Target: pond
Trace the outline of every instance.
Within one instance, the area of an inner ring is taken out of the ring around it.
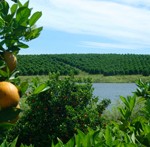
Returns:
[[[120,98],[120,96],[124,96],[125,97],[133,95],[133,92],[135,92],[137,88],[136,84],[134,83],[93,83],[94,92],[93,90],[93,92],[94,96],[98,96],[100,100],[104,99],[105,98],[109,98],[111,101],[111,105],[115,104]]]

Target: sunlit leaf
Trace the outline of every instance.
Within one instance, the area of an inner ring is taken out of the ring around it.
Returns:
[[[19,71],[16,71],[14,72],[10,75],[9,80],[14,80],[17,76],[18,73],[19,75]]]
[[[32,32],[27,33],[25,37],[26,37],[26,40],[30,40],[38,37],[39,36],[41,31],[42,31],[43,27],[38,27],[40,28],[36,28],[31,31]]]
[[[22,6],[27,7],[29,6],[29,0],[27,2],[26,1],[24,5]]]
[[[105,135],[106,145],[111,146],[112,146],[112,141],[113,143],[112,136],[109,126],[107,126],[105,131]]]
[[[41,17],[42,13],[40,12],[35,12],[31,17],[29,21],[30,26],[33,26],[40,17]]]
[[[13,4],[11,7],[11,12],[12,14],[16,13],[17,7],[18,5],[17,4]]]
[[[25,7],[20,7],[17,11],[16,17],[16,21],[20,24],[24,24],[23,23],[28,21],[28,17],[30,16],[31,10],[29,8]]]
[[[42,84],[35,89],[33,93],[33,94],[37,94],[41,92],[43,92],[49,89],[49,85],[48,87],[47,84],[44,83]]]

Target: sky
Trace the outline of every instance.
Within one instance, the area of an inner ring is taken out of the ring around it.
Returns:
[[[150,54],[150,0],[30,0],[30,7],[33,8],[33,12],[38,11],[42,11],[42,16],[37,23],[37,27],[43,26],[43,30],[39,37],[27,43],[30,47],[27,49],[21,49],[20,54],[44,54],[83,53],[100,53],[137,54]],[[23,4],[27,0],[20,0]]]

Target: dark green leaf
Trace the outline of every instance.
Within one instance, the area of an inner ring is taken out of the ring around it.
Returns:
[[[28,48],[29,46],[28,45],[21,42],[18,42],[17,46],[18,44],[18,47],[23,48]]]
[[[7,2],[6,1],[2,1],[4,2],[1,2],[2,7],[1,11],[4,16],[6,16],[7,15],[9,10],[9,6]]]
[[[8,129],[13,126],[13,124],[7,123],[0,123],[0,131],[3,131]]]
[[[12,120],[18,116],[21,111],[20,109],[13,107],[14,108],[3,109],[5,110],[0,110],[0,122],[6,122],[10,120]]]
[[[0,20],[0,30],[4,25],[4,21],[1,17]]]
[[[18,0],[11,0],[16,3],[17,3]]]

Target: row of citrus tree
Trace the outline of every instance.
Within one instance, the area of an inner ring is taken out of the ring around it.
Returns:
[[[114,75],[118,75],[118,74],[122,75],[127,74],[125,75],[138,74],[149,75],[150,67],[150,57],[149,55],[145,55],[127,54],[75,54],[67,55],[69,54],[65,54],[63,55],[56,55],[56,58],[60,61],[67,63],[82,70],[87,72],[91,74],[95,74]]]
[[[67,75],[71,72],[75,74],[78,74],[79,72],[80,71],[75,68],[56,59],[53,56],[49,55],[19,55],[17,56],[18,60],[17,70],[21,71],[20,72],[20,75],[46,75],[50,73],[57,72],[58,72],[62,75]]]
[[[124,75],[141,74],[147,77],[150,73],[150,56],[148,55],[122,54],[124,55],[118,54],[70,54],[50,55],[46,54],[48,55],[19,55],[18,58],[18,67],[17,67],[20,72],[21,75],[44,75],[49,73],[50,72],[60,72],[61,75],[65,75],[69,73],[70,73],[71,70],[74,74],[78,74],[80,70],[84,71],[90,74],[94,74],[113,75]]]

